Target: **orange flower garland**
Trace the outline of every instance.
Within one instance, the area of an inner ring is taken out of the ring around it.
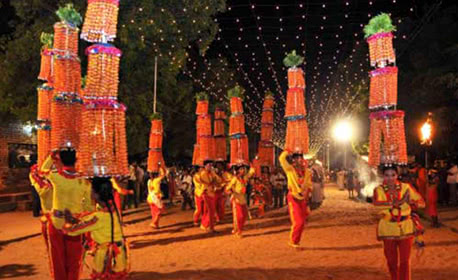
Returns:
[[[285,149],[286,149],[294,153],[304,153],[302,154],[308,153],[308,146],[309,142],[308,133],[308,127],[306,119],[299,119],[297,120],[288,120],[287,125],[286,137],[285,144]]]
[[[153,119],[151,122],[151,128],[149,146],[150,149],[148,155],[148,172],[159,172],[159,161],[161,166],[165,166],[164,161],[162,156],[163,124],[161,119]]]
[[[274,121],[274,114],[273,110],[263,110],[262,114],[261,123],[273,123]]]
[[[301,68],[297,68],[295,67],[293,68],[289,68],[288,71],[288,87],[291,89],[295,88],[299,88],[304,89],[305,87],[305,85],[304,74]]]
[[[398,67],[385,67],[370,72],[371,79],[370,84],[370,92],[369,109],[376,109],[382,107],[386,107],[393,106],[397,104],[397,81]]]
[[[159,172],[159,168],[160,166],[165,167],[164,158],[163,160],[162,150],[158,149],[159,150],[150,149],[148,153],[147,171],[150,172]]]
[[[245,134],[245,122],[244,115],[242,114],[239,114],[235,115],[231,115],[229,121],[230,119],[229,130],[229,135],[231,136],[237,134]]]
[[[44,47],[41,53],[41,57],[40,72],[38,76],[38,79],[51,82],[52,80],[52,72],[53,54],[52,50],[47,48],[48,47]]]
[[[86,53],[88,56],[88,68],[85,92],[84,91],[85,97],[110,98],[117,98],[119,79],[119,66],[121,54],[122,54],[120,50],[113,46],[108,44],[96,44],[86,48]]]
[[[262,124],[261,127],[261,141],[271,141],[273,136],[273,124]]]
[[[265,142],[261,141],[258,150],[259,162],[261,166],[265,166],[272,167],[274,164],[274,147],[272,143],[270,142]]]
[[[209,115],[199,115],[197,119],[196,125],[197,127],[196,131],[197,133],[197,137],[206,136],[210,136],[212,135],[211,116]]]
[[[305,116],[306,114],[305,103],[304,90],[299,88],[294,88],[292,89],[290,88],[287,93],[287,97],[285,113],[285,117],[296,116]]]
[[[84,22],[81,35],[81,38],[89,42],[104,42],[113,41],[116,36],[116,29],[118,17],[119,7],[119,0],[88,0],[88,4]]]
[[[371,36],[367,39],[369,46],[369,50],[370,62],[371,66],[376,66],[383,67],[388,64],[395,62],[395,56],[392,42],[393,34],[390,32],[381,32],[383,33],[378,33]]]
[[[73,93],[77,93],[80,91],[81,83],[81,68],[80,63],[78,58],[74,56],[67,56],[55,55],[54,58],[53,70],[54,72],[54,85],[55,92]]]
[[[275,103],[274,98],[271,96],[267,96],[264,100],[263,106],[263,110],[268,110],[273,109],[273,107]]]
[[[222,109],[217,107],[215,110],[214,116],[215,120],[223,120],[227,118],[226,114]]]
[[[76,95],[57,95],[51,103],[51,118],[52,122],[51,139],[51,149],[59,149],[65,147],[72,147],[77,148],[79,144],[79,130],[81,111],[81,101]]]
[[[53,49],[56,51],[64,51],[64,54],[68,54],[75,55],[78,53],[78,36],[79,28],[73,27],[68,24],[64,22],[58,22],[54,24],[54,40]]]
[[[214,136],[223,136],[225,134],[225,130],[224,123],[222,120],[219,120],[215,119],[214,122]]]
[[[51,147],[50,143],[51,137],[51,131],[48,129],[38,129],[37,132],[37,142],[38,150],[37,148],[38,157],[37,162],[38,166],[41,166],[44,161],[49,154]]]
[[[200,158],[200,148],[199,144],[195,144],[194,146],[192,162],[192,165],[197,166],[202,166],[203,164],[203,163]]]
[[[215,160],[218,161],[226,161],[227,159],[227,148],[226,137],[224,136],[216,136],[218,137],[214,137],[215,141]]]
[[[199,100],[201,101],[197,101],[196,111],[196,115],[204,115],[208,114],[208,110],[209,104],[208,100]]]
[[[236,137],[231,138],[230,142],[231,146],[231,156],[230,160],[231,166],[238,165],[249,165],[249,158],[248,141],[248,137],[245,135],[239,135]]]
[[[243,109],[242,102],[241,98],[237,97],[232,97],[230,100],[230,105],[232,114],[241,113],[239,114],[243,113]]]
[[[52,87],[48,86],[47,84],[43,84],[43,85],[37,88],[38,92],[38,103],[37,120],[50,120],[51,116],[51,104],[53,96],[53,91]]]

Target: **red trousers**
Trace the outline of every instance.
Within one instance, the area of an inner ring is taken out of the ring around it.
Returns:
[[[413,237],[403,239],[393,239],[383,240],[384,244],[384,253],[387,260],[389,271],[391,276],[391,280],[411,280],[410,271],[410,258],[412,245],[413,241]]]
[[[194,224],[198,224],[200,218],[203,213],[204,205],[203,195],[201,196],[199,196],[195,195],[195,209],[193,217],[193,220]]]
[[[224,191],[216,191],[215,196],[216,215],[216,220],[219,222],[223,220],[224,219],[225,211],[225,204],[226,198],[223,192]]]
[[[204,228],[213,230],[214,229],[215,219],[215,213],[216,203],[215,196],[209,196],[208,194],[204,193],[202,196],[203,204],[203,208],[202,219],[201,223]]]
[[[159,207],[152,203],[149,203],[150,208],[151,212],[152,219],[152,223],[155,227],[159,227],[159,221],[161,212],[162,214],[163,209]]]
[[[292,194],[288,192],[287,198],[290,217],[291,223],[292,223],[290,235],[290,241],[292,244],[299,245],[301,240],[302,233],[306,223],[306,219],[308,215],[307,203],[307,199],[299,200],[294,198]]]
[[[48,222],[48,235],[50,248],[49,249],[52,266],[52,274],[55,280],[78,280],[81,266],[83,251],[82,240],[81,236],[69,236],[64,234],[53,226],[52,222]]]
[[[437,208],[437,202],[438,198],[437,189],[436,187],[427,187],[427,196],[426,198],[427,212],[429,216],[436,216],[438,215]]]
[[[248,209],[246,204],[241,204],[237,203],[233,198],[232,202],[233,220],[233,233],[236,233],[241,234],[248,215]]]
[[[120,215],[121,215],[122,211],[122,206],[120,194],[117,191],[113,190],[114,201],[116,206],[118,210]]]

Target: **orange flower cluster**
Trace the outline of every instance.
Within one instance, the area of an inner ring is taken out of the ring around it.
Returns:
[[[202,101],[197,101],[196,111],[196,115],[204,115],[208,114],[209,103],[208,100],[200,100]]]
[[[295,68],[289,68],[288,71],[288,86],[290,89],[295,88],[300,88],[305,89],[305,82],[303,70],[300,68]]]
[[[300,153],[304,154],[308,153],[309,139],[308,134],[308,127],[306,119],[299,119],[297,120],[289,120],[287,123],[287,128],[285,145],[285,149],[294,153]]]
[[[122,106],[101,106],[88,102],[82,113],[82,122],[81,139],[78,164],[79,170],[86,176],[103,176],[128,175],[127,148],[125,129],[125,108]]]
[[[108,46],[97,44],[89,47],[85,50],[88,56],[88,70],[85,91],[84,93],[86,97],[109,98],[116,98],[118,94],[119,74],[119,67],[121,51],[113,46]]]
[[[380,112],[371,114],[371,122],[369,150],[369,165],[376,166],[381,163],[386,164],[407,164],[407,148],[405,138],[404,117],[404,113],[401,111],[383,111],[381,114]]]
[[[243,109],[242,102],[241,98],[237,97],[232,97],[230,100],[230,105],[232,114],[243,113]]]
[[[274,98],[272,96],[269,96],[265,97],[263,105],[263,110],[269,110],[273,109],[273,107],[275,103]]]
[[[200,159],[203,161],[210,160],[214,160],[216,155],[216,147],[215,138],[211,135],[209,136],[201,136],[198,141],[200,152]]]
[[[304,90],[300,88],[290,88],[287,93],[287,97],[285,113],[285,117],[298,116],[305,116],[306,114],[304,91]]]
[[[38,76],[38,79],[51,82],[52,80],[52,65],[53,55],[52,50],[51,50],[46,47],[42,49],[41,56],[40,72]]]
[[[215,160],[218,161],[226,161],[227,159],[227,147],[226,138],[223,134],[223,136],[218,136],[214,137],[215,145]]]
[[[249,165],[249,156],[248,141],[248,137],[244,134],[237,137],[235,137],[231,138],[230,142],[231,146],[231,153],[230,162],[231,166],[244,165]]]
[[[66,100],[53,100],[51,103],[51,119],[52,123],[51,138],[51,149],[58,149],[68,147],[78,148],[79,144],[79,140],[80,124],[81,109],[82,105],[77,100],[73,99]]]
[[[37,88],[38,94],[38,103],[37,120],[50,120],[51,116],[51,104],[53,96],[53,89],[46,84],[44,84],[44,85]]]
[[[273,97],[267,95],[264,100],[261,121],[261,139],[258,150],[259,164],[262,166],[274,167],[274,147],[272,142],[274,125],[274,110],[273,112],[274,101]]]
[[[273,124],[263,123],[261,126],[261,141],[272,141],[273,133]]]
[[[274,114],[273,110],[263,110],[262,112],[261,123],[273,123],[274,119]]]
[[[50,150],[51,150],[50,145],[51,135],[51,131],[46,129],[38,129],[37,133],[38,157],[37,162],[38,166],[41,166],[44,161],[49,154]]]
[[[221,120],[215,119],[214,122],[214,136],[224,136],[225,132],[224,122]]]
[[[199,144],[195,144],[194,146],[192,162],[192,165],[197,166],[202,166],[203,164],[203,162],[200,157],[200,148]]]
[[[82,30],[81,38],[89,42],[102,42],[113,41],[116,36],[116,29],[118,17],[119,5],[119,0],[88,0],[88,5]]]
[[[81,68],[79,59],[75,56],[65,56],[55,55],[53,64],[54,78],[54,85],[55,92],[60,93],[60,92],[69,93],[79,93],[81,86]]]
[[[370,65],[374,67],[376,66],[383,67],[390,63],[395,63],[395,56],[392,41],[393,35],[390,31],[385,33],[378,33],[371,36],[367,39],[369,46]]]
[[[204,136],[210,136],[212,135],[211,116],[209,115],[200,115],[197,117],[196,126],[197,138]]]
[[[215,109],[214,118],[216,120],[222,120],[226,119],[226,116],[227,118],[225,111],[218,107]]]
[[[244,115],[242,114],[238,114],[234,115],[234,114],[230,116],[229,123],[229,134],[230,136],[238,134],[245,134],[245,122]]]
[[[158,119],[151,120],[151,129],[149,143],[149,147],[150,149],[148,155],[148,165],[147,170],[150,172],[159,172],[159,164],[165,166],[162,154],[163,127],[162,120]]]
[[[370,84],[370,92],[369,109],[376,109],[382,107],[387,107],[392,106],[397,104],[397,93],[398,67],[385,67],[370,72],[371,77]]]
[[[54,39],[53,50],[59,52],[64,51],[64,55],[76,55],[78,52],[78,36],[79,28],[73,27],[68,24],[64,22],[58,22],[54,24]]]
[[[274,163],[274,147],[272,143],[268,142],[262,142],[261,140],[258,151],[259,161],[260,165],[263,166],[273,167]]]

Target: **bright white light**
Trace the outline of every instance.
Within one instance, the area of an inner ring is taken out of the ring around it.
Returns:
[[[27,124],[22,127],[23,131],[26,135],[30,136],[32,133],[33,126],[29,124]]]
[[[353,129],[351,123],[347,120],[341,120],[334,126],[333,133],[334,138],[338,141],[343,142],[347,142],[352,139],[353,135]]]

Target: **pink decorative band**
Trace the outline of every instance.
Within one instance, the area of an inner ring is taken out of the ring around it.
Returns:
[[[388,66],[386,67],[377,69],[370,72],[370,76],[373,77],[379,75],[389,74],[393,74],[398,73],[398,68],[394,66]]]
[[[384,119],[399,118],[404,117],[404,111],[400,110],[395,110],[387,111],[383,110],[385,111],[380,111],[371,113],[369,117],[371,118],[369,119]]]
[[[367,41],[368,43],[374,40],[376,40],[382,38],[389,37],[393,37],[393,36],[392,32],[379,32],[381,33],[377,33],[369,37],[368,37]]]
[[[86,55],[103,53],[106,54],[117,56],[121,56],[122,54],[121,50],[117,48],[110,44],[95,44],[87,48],[86,49]]]
[[[84,101],[84,105],[86,109],[93,110],[101,109],[112,110],[120,110],[125,111],[127,107],[123,104],[111,99],[91,100],[85,99]]]

